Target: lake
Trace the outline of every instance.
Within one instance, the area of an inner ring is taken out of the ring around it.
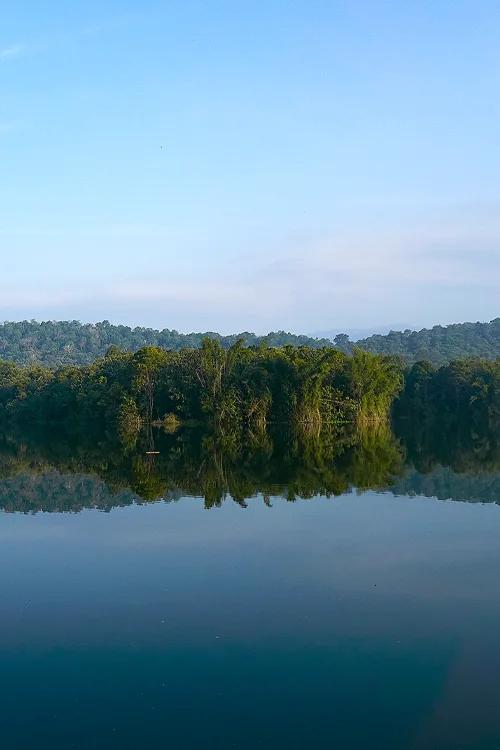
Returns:
[[[500,629],[500,464],[494,436],[468,435],[466,440],[426,440],[407,429],[399,436],[388,430],[337,441],[311,440],[222,443],[209,436],[166,435],[153,439],[159,455],[145,455],[151,439],[129,448],[95,443],[83,446],[72,441],[5,437],[0,445],[0,566],[2,581],[0,604],[0,734],[3,748],[171,748],[202,749],[381,748],[493,750],[500,747],[500,651],[497,646]]]

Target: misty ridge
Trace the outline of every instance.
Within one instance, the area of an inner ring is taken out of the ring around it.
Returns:
[[[0,358],[20,364],[39,364],[51,367],[63,365],[86,365],[105,355],[110,346],[133,352],[147,346],[154,346],[175,351],[200,348],[205,337],[217,340],[225,350],[240,340],[246,346],[265,346],[269,347],[304,346],[315,348],[334,347],[347,354],[352,353],[354,347],[374,353],[400,356],[409,364],[425,359],[436,365],[446,364],[453,360],[472,357],[494,359],[500,356],[500,317],[488,322],[466,322],[418,330],[391,331],[386,335],[377,334],[352,342],[346,334],[339,334],[332,339],[319,338],[282,331],[271,332],[262,336],[249,332],[222,335],[215,332],[196,332],[184,334],[172,329],[157,329],[112,324],[107,321],[84,324],[78,321],[35,321],[5,322],[0,325]]]

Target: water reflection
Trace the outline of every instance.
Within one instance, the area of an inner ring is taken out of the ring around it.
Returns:
[[[142,435],[136,443],[127,445],[97,436],[55,434],[48,438],[39,434],[5,435],[0,440],[0,508],[12,512],[77,512],[84,508],[111,509],[115,507],[160,500],[170,502],[185,496],[202,497],[206,508],[218,507],[228,498],[245,507],[249,499],[258,495],[270,506],[273,497],[280,496],[290,501],[321,496],[334,497],[353,490],[390,491],[397,495],[416,495],[474,502],[500,502],[500,445],[495,433],[476,433],[465,425],[438,428],[401,421],[393,427],[382,424],[318,435],[286,434],[277,429],[266,435],[244,434],[214,435],[187,428],[171,434],[164,431]]]
[[[0,569],[4,571],[0,601],[2,746],[10,748],[178,748],[298,750],[305,748],[449,750],[494,750],[499,736],[500,657],[496,656],[500,616],[498,589],[500,515],[496,507],[412,500],[394,496],[423,495],[494,503],[500,500],[500,477],[495,436],[464,429],[436,434],[406,422],[318,436],[290,434],[216,436],[188,430],[142,436],[137,444],[127,446],[92,435],[4,436],[0,446],[0,507],[12,513],[0,515]],[[130,505],[110,514],[78,512],[84,508],[110,509]],[[223,506],[220,511],[204,513],[200,505]],[[174,502],[191,494],[204,500]]]

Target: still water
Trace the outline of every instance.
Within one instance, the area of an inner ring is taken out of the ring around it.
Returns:
[[[213,456],[229,487],[232,481],[237,503],[224,488],[217,490],[219,501],[206,503],[209,487],[198,493],[170,486],[158,463],[145,462],[136,450],[121,467],[122,482],[106,460],[98,470],[81,456],[70,471],[68,456],[42,455],[31,446],[9,444],[2,453],[0,481],[0,737],[4,750],[30,748],[57,750],[69,748],[277,749],[286,748],[492,750],[500,746],[500,479],[491,464],[478,463],[464,471],[426,459],[427,472],[418,471],[406,448],[395,442],[402,464],[391,454],[389,475],[379,471],[388,454],[387,435],[383,447],[372,440],[364,450],[347,448],[325,469],[325,454],[303,457],[301,477],[293,476],[294,492],[277,481],[277,474],[291,480],[292,463],[283,468],[284,454],[265,463],[261,455],[250,473],[247,458]],[[215,482],[206,454],[201,460],[195,482]],[[233,475],[238,458],[246,466],[243,477]],[[328,484],[327,480],[344,472],[335,492]],[[177,462],[176,480],[188,470]],[[364,480],[360,491],[348,476]]]

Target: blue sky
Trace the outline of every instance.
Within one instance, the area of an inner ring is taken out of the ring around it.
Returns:
[[[489,319],[500,314],[500,4],[494,0],[350,1],[156,2],[74,2],[27,0],[2,7],[0,42],[0,319],[78,318],[194,330],[266,330],[282,328],[300,331],[404,325],[420,326],[463,320]]]

